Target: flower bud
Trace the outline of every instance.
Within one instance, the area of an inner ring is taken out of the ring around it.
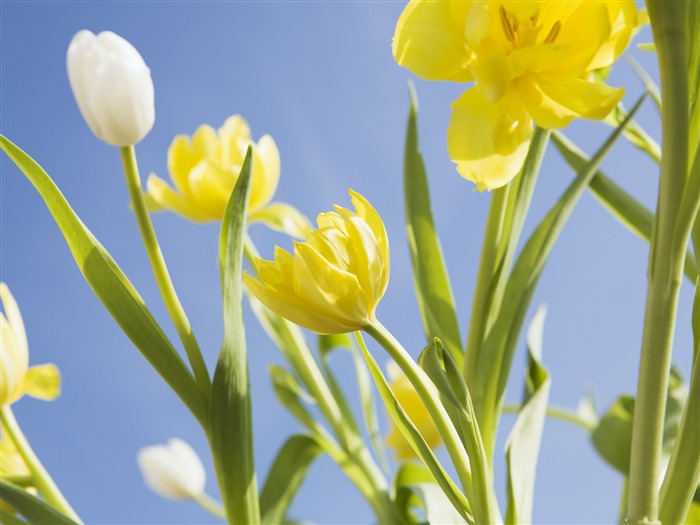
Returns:
[[[111,145],[120,147],[132,145],[143,139],[153,126],[155,117],[153,85],[149,69],[136,49],[122,37],[108,31],[95,35],[86,29],[73,36],[67,52],[67,67],[70,84],[80,111],[93,133],[100,139]]]
[[[138,452],[137,461],[147,486],[161,496],[172,499],[194,498],[204,492],[206,477],[204,467],[195,451],[185,442],[174,437],[164,445],[157,445],[145,447]]]

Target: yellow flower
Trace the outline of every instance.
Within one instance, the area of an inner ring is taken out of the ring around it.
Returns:
[[[403,409],[431,448],[435,448],[440,445],[442,441],[438,430],[424,403],[409,380],[394,362],[388,362],[387,371],[391,382],[390,387],[394,395]],[[417,457],[415,452],[398,428],[394,424],[386,440],[387,445],[396,451],[396,460],[400,461]]]
[[[169,209],[195,221],[212,221],[221,219],[239,174],[249,144],[253,149],[253,163],[252,184],[249,208],[250,215],[263,209],[270,201],[276,190],[280,173],[280,156],[274,140],[268,135],[263,135],[256,144],[252,141],[249,126],[241,116],[237,115],[228,118],[218,132],[208,125],[200,126],[192,137],[181,135],[174,139],[168,151],[168,167],[175,189],[153,174],[147,180],[147,195],[152,209]]]
[[[275,250],[275,261],[257,260],[258,281],[246,273],[243,277],[248,288],[262,303],[275,312],[293,322],[321,334],[345,333],[365,328],[374,318],[376,308],[387,287],[389,275],[389,251],[387,235],[381,217],[363,196],[350,190],[355,212],[336,206],[336,212],[321,213],[317,219],[318,229],[311,232],[305,242],[294,242],[293,256],[277,246]]]
[[[393,54],[398,63],[424,79],[477,83],[454,102],[448,133],[448,153],[463,177],[476,183],[479,190],[498,188],[508,183],[520,170],[527,152],[532,131],[532,121],[544,129],[563,128],[574,118],[603,119],[623,97],[625,91],[587,80],[591,71],[611,65],[625,49],[635,27],[637,14],[634,0],[560,0],[556,1],[514,0],[449,1],[411,0],[398,21],[393,42]]]
[[[29,368],[28,363],[29,358],[27,339],[23,322],[18,306],[5,283],[0,283],[0,296],[5,312],[0,318],[1,341],[0,346],[0,406],[4,406],[15,402],[26,393],[34,397],[46,400],[51,400],[58,396],[60,389],[60,375],[55,365],[51,364],[42,365]]]
[[[5,478],[27,478],[31,476],[31,473],[20,453],[18,451],[13,441],[3,436],[0,440],[0,477]]]

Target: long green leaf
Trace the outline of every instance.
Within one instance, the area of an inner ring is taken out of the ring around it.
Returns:
[[[263,524],[274,525],[284,522],[289,506],[302,483],[310,466],[317,456],[323,451],[316,439],[308,435],[298,434],[288,439],[278,453],[271,467],[260,495],[260,507]]]
[[[416,453],[430,471],[434,478],[452,504],[462,517],[473,524],[471,505],[446,472],[421,434],[398,402],[380,368],[362,340],[361,335],[357,331],[356,336],[360,350],[384,404],[392,420]]]
[[[47,173],[30,157],[5,137],[0,135],[0,146],[34,186],[44,201],[64,237],[80,271],[89,285],[127,336],[182,400],[204,428],[208,427],[206,398],[198,388],[190,372],[146,307],[142,299],[109,254],[81,221]]]
[[[211,439],[214,462],[228,520],[233,524],[260,524],[260,514],[254,461],[252,415],[248,369],[242,307],[243,287],[241,275],[246,216],[251,184],[252,152],[249,146],[240,174],[228,203],[221,227],[220,250],[224,320],[224,339],[213,378],[210,417]]]
[[[542,348],[542,335],[546,310],[540,306],[533,319],[528,332],[528,341],[529,361],[523,402],[514,426],[507,441],[506,452],[508,475],[508,508],[506,518],[506,524],[532,523],[532,514],[537,462],[545,419],[551,382],[548,370],[541,364]]]
[[[59,512],[49,505],[32,494],[17,486],[0,478],[0,499],[7,503],[26,519],[29,523],[37,525],[77,525],[75,522]]]
[[[439,239],[436,233],[432,214],[430,196],[425,167],[418,146],[417,117],[417,101],[413,89],[411,89],[411,102],[406,139],[404,173],[404,188],[407,234],[411,256],[415,288],[428,342],[436,336],[443,341],[455,360],[461,365],[463,359],[461,339],[454,301]]]
[[[654,220],[654,214],[601,171],[598,171],[589,184],[590,191],[614,216],[634,233],[647,242],[650,242]],[[553,142],[569,165],[578,173],[590,159],[560,132],[554,132],[552,137]],[[698,275],[698,269],[693,255],[689,250],[686,254],[684,271],[687,278],[694,283]]]

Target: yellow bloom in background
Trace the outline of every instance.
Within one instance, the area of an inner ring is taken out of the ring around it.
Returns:
[[[12,478],[29,478],[31,473],[24,460],[11,439],[7,439],[3,436],[0,440],[0,477],[12,480]]]
[[[431,448],[437,448],[442,442],[439,432],[425,405],[409,380],[394,362],[390,361],[387,365],[387,370],[390,381],[390,387],[394,395],[403,409]],[[396,452],[396,460],[400,461],[417,457],[415,452],[398,428],[393,423],[390,433],[386,438],[386,444]]]
[[[363,196],[350,190],[355,212],[336,206],[336,212],[321,213],[317,219],[318,229],[311,232],[305,242],[295,242],[292,255],[276,246],[274,261],[257,260],[258,281],[246,273],[243,277],[248,289],[268,308],[296,324],[322,334],[344,333],[364,328],[373,320],[376,308],[387,287],[389,276],[389,249],[386,231],[380,216]]]
[[[52,364],[41,365],[29,368],[29,359],[27,338],[22,318],[16,302],[5,283],[0,283],[0,297],[5,313],[0,316],[0,330],[1,334],[0,351],[0,406],[4,406],[15,402],[25,394],[45,400],[53,400],[60,392],[60,376],[57,368]]]
[[[280,156],[275,141],[268,135],[263,135],[256,144],[252,141],[249,126],[239,114],[228,118],[218,131],[207,125],[200,126],[192,137],[180,135],[173,140],[168,152],[168,169],[175,189],[153,173],[147,180],[147,202],[151,211],[168,209],[194,221],[217,221],[222,219],[228,201],[240,172],[248,146],[252,146],[253,152],[252,186],[249,207],[249,222],[263,222],[273,229],[280,230],[299,238],[304,238],[310,229],[309,221],[291,205],[283,203],[270,203],[278,184],[280,173]]]
[[[574,118],[602,119],[615,107],[624,95],[625,91],[587,80],[592,71],[611,65],[625,49],[636,26],[637,11],[633,0],[599,1],[595,0],[521,1],[468,1],[412,0],[400,16],[393,41],[393,53],[397,62],[424,79],[477,83],[454,102],[448,133],[448,153],[463,177],[476,183],[479,190],[494,189],[505,185],[519,172],[526,156],[533,127],[532,122],[545,129],[565,127]]]

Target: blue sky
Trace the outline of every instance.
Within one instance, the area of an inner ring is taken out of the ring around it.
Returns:
[[[112,30],[136,45],[151,69],[156,90],[156,123],[151,133],[136,148],[143,177],[152,171],[166,177],[166,151],[175,134],[191,133],[203,122],[217,127],[235,112],[246,117],[256,139],[266,132],[275,138],[282,156],[282,174],[276,200],[292,203],[311,218],[335,204],[348,205],[348,186],[364,194],[380,212],[386,224],[392,251],[391,280],[378,312],[379,318],[416,356],[424,341],[414,295],[405,234],[401,180],[410,73],[393,62],[389,43],[404,2],[9,2],[0,2],[0,131],[43,164],[83,220],[120,264],[173,341],[177,340],[155,285],[128,202],[118,151],[94,138],[76,108],[65,73],[65,51],[74,32]],[[82,279],[59,232],[38,195],[6,157],[2,156],[1,235],[0,272],[18,300],[28,330],[31,363],[55,362],[63,372],[63,395],[51,404],[25,398],[13,407],[26,435],[77,511],[88,523],[216,523],[193,503],[166,501],[147,491],[134,460],[138,448],[178,436],[193,445],[207,464],[209,493],[217,494],[206,441],[193,419],[117,327]],[[551,402],[574,407],[585,392],[594,389],[603,409],[621,394],[635,391],[646,282],[647,246],[622,227],[589,195],[583,196],[550,259],[533,302],[549,306],[544,335],[544,360],[553,374]],[[447,156],[445,139],[451,104],[465,86],[414,79],[420,103],[419,134],[429,175],[436,219],[465,333],[489,195],[472,191],[474,185],[460,178]],[[539,523],[605,523],[616,519],[622,478],[598,458],[582,430],[551,419],[546,425],[538,475],[534,518]],[[176,286],[211,369],[215,363],[222,332],[216,252],[218,225],[190,223],[167,212],[153,219]],[[247,311],[247,333],[253,395],[257,476],[263,478],[279,446],[300,427],[275,400],[266,367],[283,359]],[[319,523],[360,523],[372,521],[371,511],[354,488],[326,457],[316,461],[292,508],[294,517]],[[604,165],[605,171],[650,207],[654,205],[658,168],[640,153],[622,142]],[[549,149],[525,233],[532,230],[573,177],[556,152]],[[688,372],[691,340],[689,314],[692,290],[686,283],[682,291],[674,360]],[[590,154],[610,130],[601,123],[577,122],[566,132]],[[643,88],[623,61],[611,74],[610,85],[626,85],[628,107]],[[262,253],[270,256],[274,244],[289,241],[256,225],[250,233]],[[519,345],[508,400],[519,397],[525,350]],[[658,116],[648,102],[638,118],[658,140]],[[345,356],[337,356],[336,369],[356,402],[352,376]],[[633,49],[631,53],[656,76],[653,54]],[[504,486],[503,461],[498,460],[496,478],[500,493]],[[505,418],[501,428],[504,438],[513,419]],[[371,347],[380,362],[385,360],[377,346]],[[387,416],[380,410],[380,421],[386,429]],[[650,40],[646,29],[636,41]]]

